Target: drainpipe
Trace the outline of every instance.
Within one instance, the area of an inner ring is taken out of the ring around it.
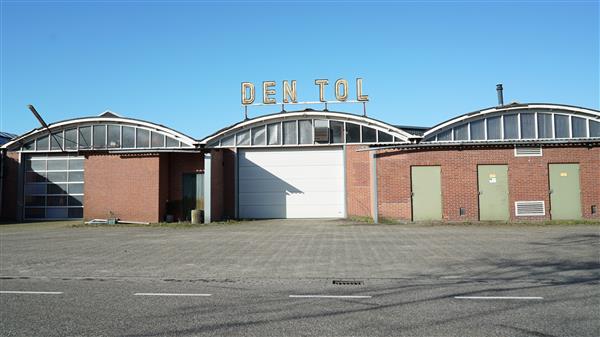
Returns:
[[[211,222],[211,189],[212,181],[211,177],[212,161],[212,156],[210,152],[204,153],[204,223],[207,224]]]
[[[371,180],[372,184],[371,188],[372,204],[372,214],[374,223],[379,223],[378,214],[378,187],[377,174],[376,155],[376,151],[373,151],[370,153],[371,157]]]

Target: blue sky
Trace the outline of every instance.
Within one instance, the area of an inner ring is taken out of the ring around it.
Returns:
[[[281,80],[297,79],[299,101],[318,100],[317,78],[327,78],[331,84],[338,78],[348,78],[353,99],[355,77],[364,77],[364,91],[370,98],[368,109],[369,116],[395,124],[431,126],[456,115],[496,105],[495,84],[504,83],[505,101],[562,103],[599,109],[599,49],[599,1],[557,1],[547,2],[483,1],[425,2],[388,1],[372,2],[235,1],[226,3],[193,1],[170,2],[52,1],[1,1],[1,75],[0,130],[19,134],[39,126],[25,106],[33,103],[48,122],[97,114],[109,109],[125,116],[148,120],[169,126],[199,139],[242,118],[243,110],[240,105],[240,82],[249,81],[259,86],[263,80],[276,80],[279,99]],[[250,116],[279,111],[278,107],[250,108]],[[360,106],[336,105],[337,110],[359,112]],[[333,85],[326,92],[327,98],[334,99]]]

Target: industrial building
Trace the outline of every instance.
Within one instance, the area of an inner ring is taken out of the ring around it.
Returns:
[[[600,219],[600,111],[592,109],[558,104],[513,104],[488,108],[458,116],[430,128],[397,126],[362,115],[322,110],[283,111],[242,121],[199,140],[159,124],[120,116],[109,111],[97,116],[60,121],[19,136],[2,146],[2,217],[16,220],[117,218],[138,221],[188,220],[192,209],[204,209],[204,220],[275,218],[338,218],[361,216],[409,221],[508,221],[562,219]]]

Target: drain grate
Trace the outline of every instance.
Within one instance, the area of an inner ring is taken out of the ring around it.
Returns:
[[[358,280],[333,280],[332,283],[334,285],[350,285],[355,286],[364,285],[364,281]]]

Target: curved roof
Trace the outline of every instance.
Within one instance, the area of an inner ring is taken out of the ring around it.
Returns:
[[[80,126],[102,124],[108,125],[113,124],[138,127],[158,133],[174,139],[180,142],[182,146],[189,147],[197,147],[198,143],[195,139],[175,130],[159,124],[137,119],[122,117],[110,111],[106,111],[98,116],[85,117],[65,120],[49,124],[47,129],[42,127],[34,129],[13,139],[2,146],[2,148],[10,149],[24,144],[48,133],[48,131],[53,132]]]
[[[445,121],[434,126],[424,133],[424,138],[425,138],[444,129],[448,129],[463,122],[483,118],[491,114],[495,114],[510,113],[519,110],[536,110],[543,109],[547,111],[551,111],[558,110],[584,116],[593,119],[600,119],[600,111],[582,107],[561,104],[543,103],[527,103],[523,104],[519,103],[510,103],[512,104],[502,106],[492,107],[464,114]]]
[[[251,128],[257,125],[266,124],[273,122],[285,120],[310,119],[310,118],[321,119],[328,119],[352,122],[363,125],[367,125],[373,128],[390,134],[404,142],[409,142],[411,138],[419,137],[405,131],[398,127],[369,117],[342,112],[322,110],[305,109],[298,111],[280,112],[261,116],[245,120],[224,128],[200,140],[201,145],[211,143],[218,139],[235,133],[239,131]]]

